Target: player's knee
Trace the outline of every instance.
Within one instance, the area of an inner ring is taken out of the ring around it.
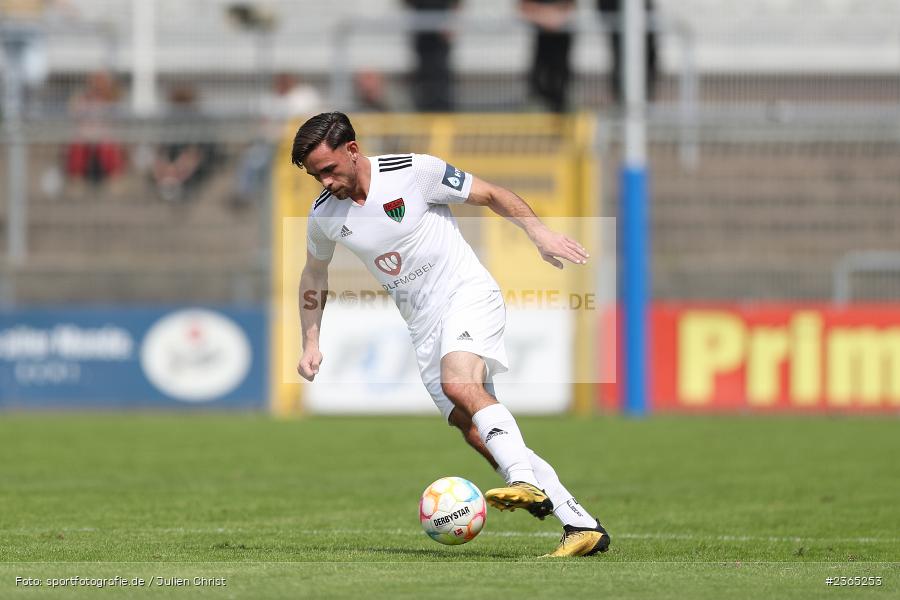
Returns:
[[[454,402],[457,407],[468,398],[472,393],[474,384],[469,383],[449,382],[442,382],[441,385],[443,393]]]
[[[454,412],[458,412],[466,418],[470,420],[474,414],[483,408],[489,405],[497,402],[495,398],[486,392],[483,386],[477,383],[445,382],[441,383],[442,390],[454,406]]]

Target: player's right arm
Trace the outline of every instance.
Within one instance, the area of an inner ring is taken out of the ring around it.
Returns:
[[[319,349],[319,336],[322,316],[328,289],[328,266],[330,262],[330,258],[323,260],[318,259],[308,251],[306,264],[301,275],[299,287],[299,306],[302,340],[301,356],[298,366],[298,374],[312,382],[318,372],[323,357]]]

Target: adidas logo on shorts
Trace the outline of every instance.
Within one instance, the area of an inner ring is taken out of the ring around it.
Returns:
[[[469,331],[465,331],[456,338],[458,340],[468,341],[472,341],[473,339],[468,332]]]
[[[353,233],[350,229],[345,226],[347,225],[342,225],[341,232],[340,230],[340,235],[342,238],[350,235]]]

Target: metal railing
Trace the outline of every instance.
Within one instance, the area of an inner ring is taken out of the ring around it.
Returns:
[[[894,273],[896,278],[900,281],[900,251],[853,251],[842,256],[835,264],[832,277],[833,285],[833,300],[836,304],[845,305],[853,299],[853,276],[862,273]]]

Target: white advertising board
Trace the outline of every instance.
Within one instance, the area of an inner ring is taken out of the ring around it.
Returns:
[[[394,306],[370,307],[363,310],[334,303],[324,311],[320,347],[324,358],[318,375],[313,383],[304,383],[304,402],[308,412],[322,414],[438,414],[421,381],[412,345],[404,322]],[[494,378],[498,398],[516,414],[546,414],[564,412],[570,406],[573,371],[573,316],[570,311],[554,309],[518,309],[509,307],[504,337],[511,370]]]

